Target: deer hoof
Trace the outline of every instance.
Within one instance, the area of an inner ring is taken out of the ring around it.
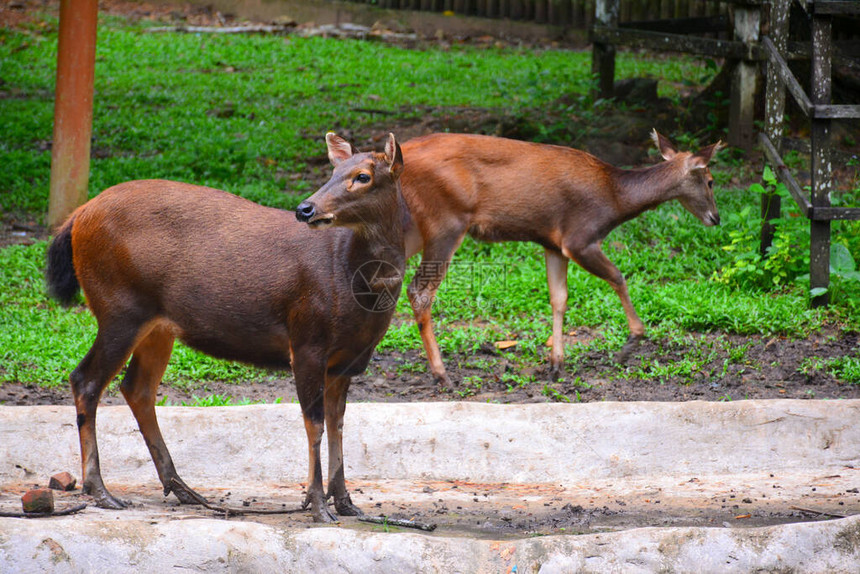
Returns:
[[[362,510],[354,505],[348,496],[342,500],[336,500],[334,506],[337,514],[341,516],[363,516],[364,514]]]
[[[121,500],[115,497],[105,490],[105,491],[96,495],[93,495],[94,500],[97,507],[105,509],[120,510],[125,509],[130,506],[130,502]]]
[[[338,522],[338,520],[328,509],[327,505],[324,503],[320,506],[312,505],[311,512],[313,521],[317,523],[325,523],[329,524]]]
[[[164,496],[168,496],[172,492],[182,504],[187,504],[192,505],[196,504],[201,505],[205,505],[209,502],[205,498],[189,487],[176,475],[169,479],[164,487]]]
[[[437,385],[441,389],[450,389],[454,386],[451,380],[448,376],[446,372],[441,372],[443,373],[433,374]]]
[[[547,377],[550,382],[554,382],[563,377],[564,375],[563,369],[557,365],[551,365],[548,370],[548,373]]]
[[[624,363],[628,360],[644,338],[642,335],[630,335],[621,350],[615,355],[614,359],[616,363]]]

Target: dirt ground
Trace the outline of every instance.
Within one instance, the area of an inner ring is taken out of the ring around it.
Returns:
[[[812,334],[808,339],[708,334],[695,334],[690,337],[714,341],[713,358],[707,369],[694,374],[692,383],[681,377],[644,379],[631,375],[632,365],[657,352],[662,342],[650,340],[643,343],[637,356],[629,359],[628,366],[619,366],[604,352],[589,353],[561,383],[551,383],[547,392],[543,379],[545,365],[517,372],[525,376],[534,375],[536,381],[522,387],[505,382],[502,375],[515,369],[509,359],[501,356],[489,344],[478,356],[487,367],[479,368],[458,365],[474,363],[475,356],[449,355],[444,358],[453,383],[452,388],[440,388],[428,372],[413,372],[416,364],[422,370],[426,362],[422,350],[377,352],[367,373],[354,378],[349,394],[350,402],[392,402],[461,400],[507,403],[547,402],[566,398],[572,402],[615,401],[664,401],[774,399],[860,399],[860,385],[842,383],[823,369],[806,369],[803,362],[812,357],[824,359],[860,353],[860,338],[857,333],[823,332]],[[164,384],[160,387],[159,400],[178,404],[214,394],[257,402],[294,401],[296,397],[291,373],[286,372],[270,381],[241,384],[209,382],[196,386],[178,387]],[[47,388],[24,384],[4,383],[0,388],[0,404],[13,405],[73,404],[67,387]],[[659,360],[667,364],[684,358],[690,349],[682,344],[671,344]],[[749,345],[745,364],[729,364],[727,372],[722,375],[723,366],[732,351],[741,345]],[[117,390],[104,395],[103,404],[125,404]],[[598,331],[580,327],[581,337],[600,336]],[[479,388],[466,382],[471,377],[480,377],[483,381]],[[577,336],[568,336],[569,344],[576,344]]]

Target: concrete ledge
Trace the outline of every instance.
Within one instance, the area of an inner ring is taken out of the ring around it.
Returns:
[[[702,528],[645,528],[621,532],[574,536],[556,536],[500,542],[465,538],[447,538],[404,533],[391,534],[359,532],[338,528],[290,529],[259,524],[205,520],[161,522],[105,522],[84,524],[69,517],[46,522],[0,520],[0,563],[4,571],[21,573],[62,572],[170,572],[184,569],[211,572],[310,572],[370,574],[399,572],[504,573],[517,566],[516,573],[543,572],[773,572],[856,572],[860,561],[860,517],[835,521],[741,530]]]
[[[766,400],[729,402],[544,404],[504,405],[473,403],[349,404],[344,424],[344,453],[348,479],[422,479],[558,484],[582,482],[602,478],[740,474],[860,467],[860,401]],[[307,475],[307,441],[298,404],[208,408],[158,407],[160,426],[180,473],[194,481],[225,482],[240,480],[265,483],[302,481]],[[48,476],[61,470],[80,470],[79,448],[73,407],[0,407],[0,482],[24,480],[31,473]],[[105,482],[146,482],[156,479],[154,467],[128,407],[99,408],[97,423]]]
[[[803,499],[809,507],[839,494],[839,514],[860,513],[860,496],[852,491],[860,486],[860,401],[775,401],[505,405],[465,403],[349,404],[344,432],[347,475],[360,506],[382,499],[415,506],[445,497],[454,504],[472,498],[471,490],[502,484],[510,499],[488,497],[485,509],[515,501],[541,508],[547,497],[600,506],[602,500],[641,501],[659,493],[661,513],[666,506],[693,508],[737,492],[755,492],[769,506]],[[441,527],[435,534],[392,533],[347,521],[339,527],[310,527],[293,515],[265,521],[221,520],[190,514],[159,499],[155,470],[127,407],[100,408],[98,425],[103,468],[107,485],[136,500],[136,509],[117,512],[89,509],[77,516],[38,520],[0,519],[0,572],[164,571],[183,567],[209,571],[394,572],[508,572],[517,565],[517,572],[723,572],[730,571],[857,572],[860,567],[860,517],[742,529],[736,523],[704,527],[630,528],[622,531],[489,541]],[[211,490],[261,490],[298,501],[307,469],[305,434],[298,405],[260,405],[243,407],[158,409],[162,430],[182,476],[193,486],[205,484]],[[5,497],[58,471],[81,472],[72,407],[0,407],[0,484]],[[468,481],[469,488],[443,492],[438,481]]]

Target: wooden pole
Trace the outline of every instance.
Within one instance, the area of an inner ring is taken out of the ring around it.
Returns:
[[[616,49],[614,45],[594,42],[592,57],[592,75],[596,77],[597,83],[594,96],[598,98],[610,98],[614,96],[614,81]],[[612,28],[616,28],[618,24],[619,4],[620,0],[595,0],[594,22],[596,26],[602,26]]]
[[[830,194],[832,187],[832,168],[830,156],[830,138],[831,120],[812,116],[812,193],[811,199],[813,214],[810,223],[810,288],[828,288],[829,282],[831,221],[827,220],[815,220],[815,209],[821,207],[830,207]],[[812,24],[812,43],[811,98],[813,105],[829,105],[831,101],[832,22],[830,16],[814,14]],[[829,293],[811,299],[812,308],[827,305],[829,301]]]
[[[87,201],[93,112],[94,74],[98,8],[98,0],[61,0],[57,62],[56,87],[48,217],[47,224],[52,230],[62,223],[75,208]]]
[[[767,67],[765,113],[765,133],[773,144],[777,152],[781,157],[785,101],[785,90],[776,65],[768,62]],[[770,9],[770,26],[769,36],[777,50],[783,55],[786,53],[790,3],[791,0],[773,0]],[[780,196],[773,192],[762,195],[761,202],[762,224],[760,250],[764,256],[772,243],[774,233],[774,226],[769,222],[780,216],[781,202]]]
[[[753,61],[741,60],[735,66],[732,76],[730,100],[729,127],[728,141],[730,145],[749,151],[753,147],[755,135],[754,120],[755,97],[757,78],[757,63]],[[734,10],[734,34],[735,40],[746,43],[757,42],[759,38],[760,20],[760,6],[736,6]]]

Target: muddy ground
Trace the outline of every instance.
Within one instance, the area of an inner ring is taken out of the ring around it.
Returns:
[[[545,365],[522,369],[518,362],[500,354],[488,343],[475,355],[449,355],[444,358],[453,383],[451,388],[440,387],[426,370],[423,350],[377,352],[368,371],[354,379],[349,392],[350,402],[389,402],[469,400],[483,402],[516,403],[557,401],[584,402],[612,400],[633,401],[741,400],[746,399],[860,399],[860,385],[842,383],[824,369],[806,367],[809,357],[823,359],[857,355],[860,351],[859,333],[826,330],[803,339],[715,334],[693,334],[683,343],[648,340],[641,345],[638,355],[619,366],[605,351],[590,352],[567,374],[563,382],[544,383]],[[243,384],[208,382],[195,386],[161,385],[158,400],[178,404],[214,394],[257,402],[294,401],[296,397],[291,373],[285,372],[272,380]],[[692,375],[643,379],[635,375],[635,366],[643,360],[658,354],[663,364],[684,360],[692,350],[700,348],[696,338],[712,342],[712,360],[704,369]],[[13,405],[73,404],[68,387],[46,388],[24,384],[4,383],[0,388],[0,404]],[[569,346],[589,337],[600,336],[599,331],[583,327],[567,337]],[[504,374],[514,371],[526,377],[535,376],[535,381],[523,386],[504,381]],[[106,393],[103,404],[125,404],[119,392],[115,390]],[[744,363],[735,363],[730,356],[742,345],[749,345]],[[481,385],[469,384],[473,377],[481,377]]]

